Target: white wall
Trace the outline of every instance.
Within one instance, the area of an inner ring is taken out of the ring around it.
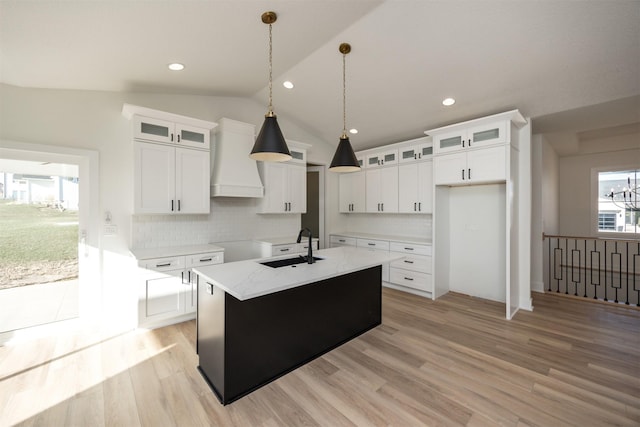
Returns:
[[[123,103],[128,103],[210,121],[225,117],[255,124],[257,129],[261,126],[266,108],[248,99],[204,96],[35,89],[0,84],[0,140],[20,141],[29,144],[92,150],[99,152],[99,176],[100,188],[96,210],[102,220],[106,211],[111,212],[112,222],[119,228],[116,236],[103,236],[98,247],[102,261],[101,276],[103,284],[103,300],[107,316],[119,311],[124,295],[130,292],[135,293],[135,284],[130,276],[122,276],[122,266],[130,262],[128,249],[133,237],[132,224],[145,221],[132,220],[133,176],[133,151],[131,139],[131,124],[121,113]],[[248,217],[256,219],[254,226],[265,230],[290,233],[292,225],[291,218],[253,215],[251,201],[226,202],[213,200],[210,216],[196,216],[190,220],[159,218],[172,229],[208,227],[209,233],[202,234],[214,239],[244,236],[253,229],[240,229],[249,222]],[[307,161],[319,164],[329,164],[335,148],[283,117],[278,118],[286,138],[312,144]],[[337,212],[337,176],[328,173],[327,229],[342,228],[340,216],[330,212]],[[244,220],[238,229],[232,220],[238,216]],[[101,233],[101,227],[95,225],[91,233]],[[339,222],[335,227],[333,221]]]
[[[345,231],[381,234],[398,236],[415,237],[430,239],[432,238],[432,215],[426,214],[415,215],[411,214],[394,214],[356,213],[354,214],[340,214],[343,218],[344,230],[333,230],[337,232]]]

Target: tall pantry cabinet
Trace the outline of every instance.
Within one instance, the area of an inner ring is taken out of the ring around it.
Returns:
[[[506,316],[509,320],[520,307],[530,308],[528,241],[530,237],[530,174],[527,164],[530,160],[530,126],[518,110],[507,112],[426,131],[433,139],[433,174],[434,180],[433,211],[433,259],[434,297],[453,291],[506,303]]]

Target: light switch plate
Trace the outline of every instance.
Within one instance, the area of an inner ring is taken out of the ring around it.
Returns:
[[[104,235],[116,235],[117,233],[117,225],[109,224],[111,225],[105,225],[104,228]]]

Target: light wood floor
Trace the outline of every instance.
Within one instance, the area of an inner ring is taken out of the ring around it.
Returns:
[[[451,293],[434,302],[385,288],[383,304],[383,325],[348,343],[226,407],[220,405],[196,370],[194,321],[150,331],[137,331],[107,338],[96,333],[77,333],[0,347],[0,426],[12,425],[75,426],[295,426],[392,425],[396,426],[447,425],[486,426],[581,426],[640,426],[640,311],[572,300],[550,295],[534,294],[534,312],[519,312],[512,321],[504,320],[504,305]]]

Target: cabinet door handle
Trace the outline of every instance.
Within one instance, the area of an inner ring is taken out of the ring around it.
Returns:
[[[471,177],[471,172],[469,171],[471,171],[469,167],[468,172],[468,178],[470,181]]]
[[[192,283],[191,278],[191,270],[190,270],[186,273],[188,273],[188,284],[191,284]]]
[[[417,211],[417,203],[414,202],[414,211]]]
[[[418,202],[418,211],[421,211],[421,202]]]
[[[182,210],[181,209],[181,202],[180,200],[177,201],[178,203],[177,202],[178,206],[178,211]]]
[[[381,211],[384,211],[384,203],[381,203]]]
[[[174,135],[175,134],[171,133],[170,138],[171,142],[175,141],[174,140]]]
[[[174,200],[172,200],[171,203],[171,210],[173,213],[174,209]]]
[[[180,134],[177,134],[177,142],[180,143]]]
[[[413,281],[414,279],[413,278],[405,277],[403,278],[408,281]]]
[[[287,209],[287,204],[288,203],[284,202],[284,210],[286,213]]]
[[[464,169],[461,170],[462,180],[466,179],[465,178],[464,171]]]
[[[465,141],[463,138],[462,143],[463,149],[465,146]]]

